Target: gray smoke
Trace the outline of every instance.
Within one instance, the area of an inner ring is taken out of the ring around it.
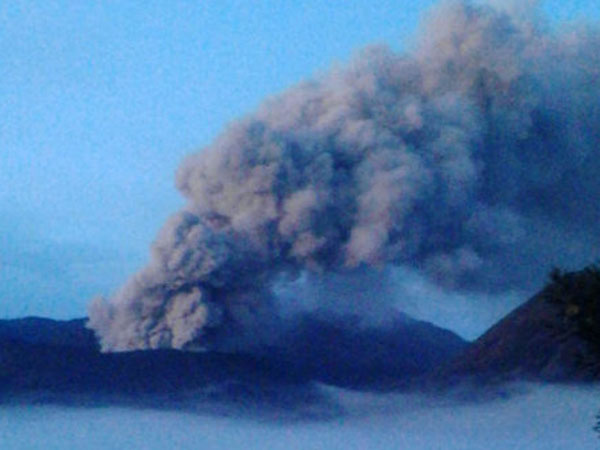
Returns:
[[[90,323],[107,351],[158,347],[207,348],[231,345],[257,345],[273,336],[277,319],[273,286],[307,273],[309,279],[364,271],[364,267],[408,266],[447,289],[493,292],[537,286],[551,265],[583,264],[599,256],[600,214],[600,33],[591,27],[552,33],[522,12],[515,14],[490,7],[459,2],[442,5],[431,13],[413,51],[399,55],[385,47],[369,47],[348,64],[314,80],[304,82],[264,103],[255,113],[230,125],[209,147],[186,159],[178,171],[176,184],[189,202],[167,222],[154,244],[150,264],[134,276],[113,298],[95,300],[90,309]]]

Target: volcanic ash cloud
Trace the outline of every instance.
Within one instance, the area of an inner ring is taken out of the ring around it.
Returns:
[[[495,292],[537,284],[551,264],[580,264],[597,258],[600,230],[600,102],[600,34],[591,28],[549,33],[529,20],[487,7],[455,2],[432,11],[413,51],[399,55],[384,47],[367,48],[345,67],[298,85],[263,104],[256,112],[229,126],[210,146],[186,159],[177,173],[177,184],[188,204],[167,222],[153,246],[151,261],[112,298],[95,300],[90,307],[90,325],[100,337],[105,351],[169,347],[189,349],[260,345],[276,332],[273,284],[308,271],[312,278],[376,267],[407,266],[447,289]]]

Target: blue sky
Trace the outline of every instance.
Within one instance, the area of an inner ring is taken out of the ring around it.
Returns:
[[[0,317],[36,315],[64,318],[84,315],[91,296],[111,293],[147,259],[149,245],[165,218],[183,203],[173,186],[174,172],[183,156],[208,144],[229,121],[253,109],[262,99],[350,57],[358,49],[372,43],[385,43],[398,50],[409,46],[420,16],[434,1],[355,0],[342,2],[306,1],[133,1],[125,2],[13,1],[0,3],[0,115]],[[599,20],[600,2],[595,0],[564,2],[553,0],[541,3],[552,25],[574,19]]]

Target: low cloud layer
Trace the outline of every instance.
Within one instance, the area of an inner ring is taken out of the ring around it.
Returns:
[[[546,386],[527,391],[513,397],[484,402],[456,402],[449,399],[435,399],[414,395],[373,395],[334,391],[330,395],[343,413],[340,417],[323,421],[316,419],[311,409],[305,410],[305,420],[292,423],[284,421],[289,409],[282,411],[282,420],[265,421],[253,416],[247,417],[237,404],[235,411],[225,410],[224,417],[215,417],[200,408],[197,412],[180,408],[157,410],[149,408],[69,408],[46,406],[5,406],[0,409],[0,438],[6,447],[14,450],[75,448],[87,450],[113,448],[145,449],[190,448],[202,447],[213,449],[336,449],[375,449],[406,448],[415,450],[436,448],[453,449],[488,449],[492,450],[525,449],[560,450],[568,449],[593,450],[598,448],[598,436],[592,429],[597,408],[598,389],[562,388]]]
[[[177,184],[188,204],[165,224],[153,246],[151,261],[112,298],[95,300],[90,308],[90,323],[107,351],[167,347],[190,349],[259,345],[276,335],[277,313],[274,288],[305,273],[310,281],[379,271],[388,266],[407,267],[448,291],[466,291],[495,294],[538,285],[551,265],[580,265],[597,259],[600,211],[593,203],[600,197],[600,157],[600,34],[597,29],[583,28],[549,33],[523,10],[516,15],[487,6],[456,2],[433,9],[410,52],[398,54],[385,47],[368,47],[345,66],[298,85],[264,103],[255,113],[232,124],[208,147],[186,159],[177,173]]]

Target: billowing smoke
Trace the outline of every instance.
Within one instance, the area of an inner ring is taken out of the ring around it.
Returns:
[[[492,292],[536,286],[552,264],[578,264],[597,259],[600,237],[600,33],[590,28],[551,33],[533,21],[488,7],[453,2],[433,10],[412,53],[397,54],[384,47],[367,48],[348,64],[314,80],[304,82],[264,103],[255,113],[230,125],[209,147],[185,160],[177,175],[177,186],[189,202],[167,222],[154,244],[150,264],[134,276],[113,298],[95,300],[90,309],[90,325],[100,336],[104,350],[168,347],[183,348],[211,348],[243,341],[250,345],[271,337],[276,317],[274,286],[304,274],[309,279],[396,266],[410,267],[444,288]]]

